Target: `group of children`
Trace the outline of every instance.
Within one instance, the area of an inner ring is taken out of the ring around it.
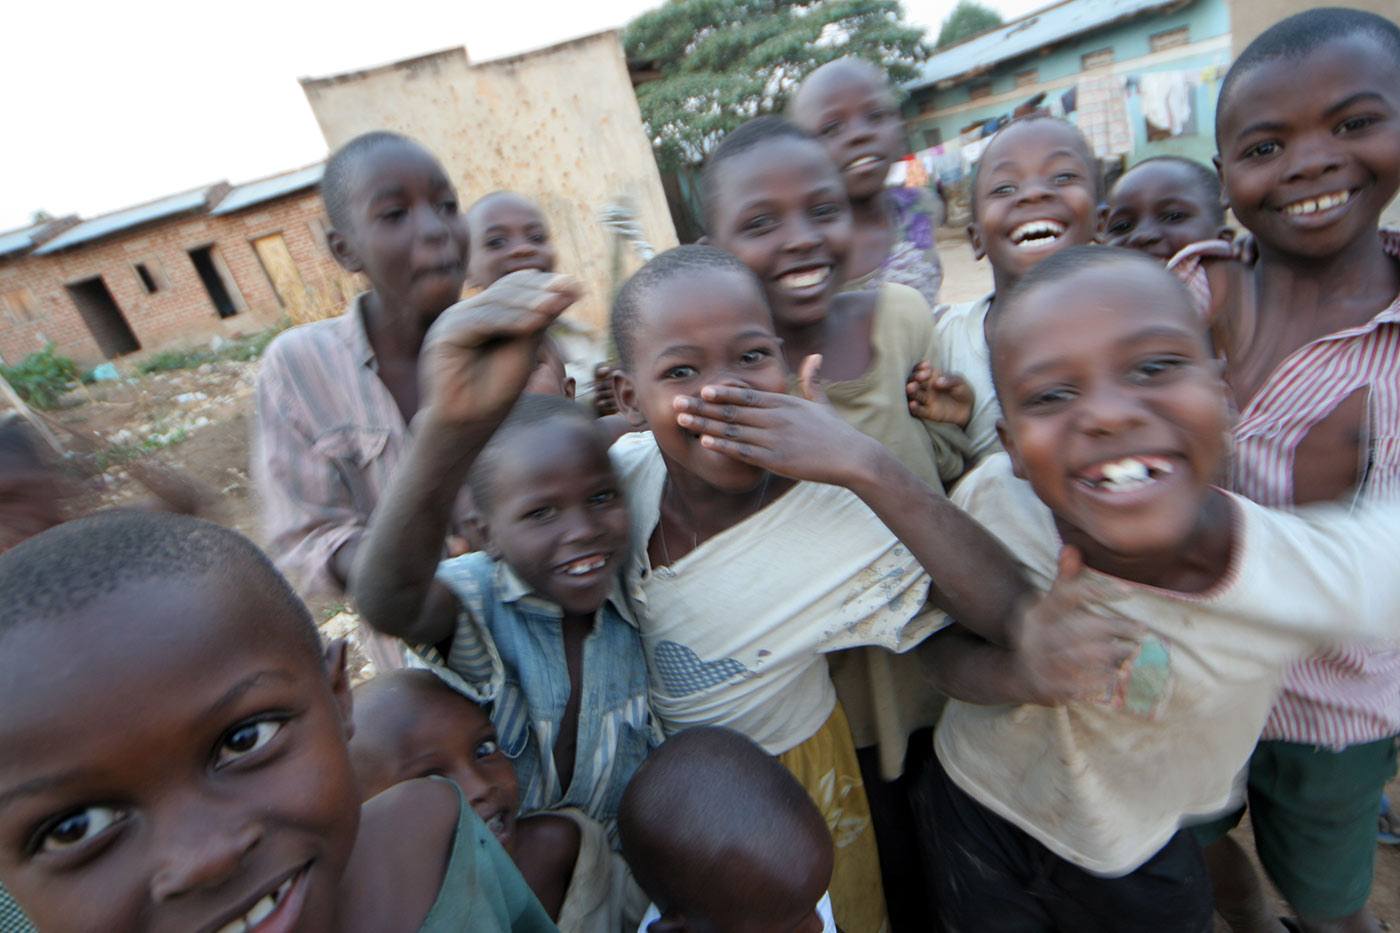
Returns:
[[[937,265],[906,205],[881,190],[899,135],[892,92],[870,66],[841,60],[816,71],[795,95],[789,118],[758,117],[720,142],[703,171],[707,243],[663,252],[624,284],[613,306],[608,416],[578,406],[548,331],[578,292],[555,268],[546,219],[526,199],[498,192],[461,214],[436,160],[408,138],[373,133],[336,152],[323,183],[337,254],[374,286],[354,310],[385,398],[402,424],[390,476],[375,476],[373,513],[304,547],[408,662],[351,690],[343,642],[321,647],[307,611],[265,555],[238,535],[192,518],[124,511],[58,524],[0,555],[0,882],[40,929],[740,931],[1209,931],[1217,909],[1235,929],[1364,930],[1381,789],[1394,772],[1400,701],[1400,486],[1400,252],[1377,224],[1400,185],[1400,28],[1377,16],[1332,8],[1289,18],[1254,41],[1226,76],[1218,107],[1219,175],[1182,159],[1147,160],[1104,191],[1097,160],[1074,125],[1043,115],[1013,121],[987,146],[972,182],[971,245],[993,270],[991,295],[933,310],[926,290]],[[1297,917],[1279,921],[1228,831],[1248,801],[1262,862]],[[268,404],[317,382],[276,346]],[[387,441],[368,428],[308,439],[320,451]],[[1231,238],[1225,203],[1248,234]]]

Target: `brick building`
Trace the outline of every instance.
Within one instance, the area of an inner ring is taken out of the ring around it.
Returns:
[[[67,218],[0,235],[0,360],[12,364],[49,343],[85,367],[120,356],[201,343],[215,336],[235,337],[263,330],[286,317],[298,322],[335,313],[356,289],[354,279],[338,267],[325,244],[325,220],[318,189],[322,166],[317,165],[235,187],[220,183],[87,220]]]

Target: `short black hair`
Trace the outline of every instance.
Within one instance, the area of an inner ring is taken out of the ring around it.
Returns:
[[[1205,205],[1210,212],[1212,221],[1218,224],[1225,224],[1225,209],[1222,203],[1222,188],[1218,173],[1212,168],[1190,158],[1172,155],[1164,155],[1147,158],[1135,164],[1120,176],[1114,185],[1114,190],[1131,173],[1142,167],[1157,164],[1168,164],[1183,167],[1192,176]]]
[[[401,134],[389,131],[372,131],[355,137],[336,149],[327,161],[320,185],[322,199],[332,227],[343,232],[350,227],[349,203],[352,193],[351,188],[358,165],[366,155],[383,147],[391,145],[403,145],[418,146],[417,142]]]
[[[977,189],[981,166],[986,162],[990,153],[998,138],[1012,128],[1034,122],[1049,121],[1061,125],[1070,130],[1075,138],[1075,143],[1091,173],[1093,181],[1096,200],[1101,202],[1104,196],[1103,185],[1103,175],[1099,161],[1083,132],[1072,122],[1046,113],[1034,112],[1023,116],[1014,118],[995,132],[984,148],[981,156],[971,169],[969,194],[972,219],[976,223],[978,203]]]
[[[606,441],[597,430],[597,424],[579,404],[563,396],[527,393],[520,397],[478,455],[469,472],[468,483],[475,507],[484,513],[489,511],[493,503],[496,463],[512,436],[527,428],[558,419],[578,422],[596,433],[600,443],[606,449]]]
[[[95,601],[130,585],[157,580],[210,578],[275,601],[286,612],[260,615],[262,626],[289,625],[291,638],[306,648],[319,664],[321,650],[319,637],[309,611],[267,557],[253,543],[239,533],[201,519],[165,513],[130,510],[112,510],[56,526],[0,555],[0,638],[26,624],[52,625],[85,609]]]
[[[514,191],[502,189],[488,193],[474,201],[465,213],[465,219],[469,230],[474,230],[478,215],[488,206],[495,201],[507,198],[514,198],[534,208],[543,217],[543,212],[535,202],[529,198]]]
[[[678,276],[716,270],[734,272],[753,282],[759,294],[763,294],[761,286],[751,270],[732,254],[711,246],[694,244],[676,247],[655,256],[624,283],[613,303],[610,322],[612,336],[622,368],[629,371],[633,361],[633,335],[642,313],[642,306],[657,286]]]
[[[705,160],[701,175],[702,210],[706,229],[712,233],[717,206],[719,168],[726,162],[763,144],[777,140],[792,139],[820,144],[815,138],[792,121],[776,115],[767,115],[754,118],[742,124],[723,138]]]
[[[50,460],[41,446],[32,427],[17,414],[10,413],[0,417],[0,472],[34,472],[48,470],[51,466]]]
[[[631,780],[619,805],[618,822],[622,852],[639,884],[663,913],[672,909],[705,917],[704,905],[722,897],[741,902],[754,893],[745,884],[766,885],[765,868],[784,865],[792,859],[795,846],[831,845],[831,834],[822,815],[799,781],[776,759],[739,732],[719,727],[694,727],[669,738],[644,761]],[[770,906],[783,910],[793,906],[779,902]]]
[[[1304,11],[1282,20],[1263,32],[1248,45],[1230,67],[1222,83],[1217,101],[1216,136],[1218,146],[1221,123],[1230,101],[1232,87],[1246,74],[1262,64],[1281,59],[1298,60],[1329,42],[1360,35],[1373,39],[1390,58],[1393,65],[1400,73],[1400,25],[1376,14],[1345,7],[1321,7]]]
[[[1162,288],[1175,291],[1187,309],[1194,309],[1193,300],[1185,285],[1159,262],[1141,252],[1120,247],[1081,243],[1047,257],[1026,273],[1009,292],[1004,301],[998,301],[999,307],[990,327],[989,342],[991,351],[989,355],[994,385],[1000,395],[1000,381],[997,369],[997,350],[998,336],[1007,320],[1014,316],[1014,311],[1030,293],[1042,287],[1088,271],[1134,263],[1161,280]]]

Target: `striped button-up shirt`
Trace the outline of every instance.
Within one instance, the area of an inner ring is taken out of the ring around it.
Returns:
[[[1357,501],[1400,499],[1400,298],[1364,324],[1320,337],[1293,352],[1278,365],[1240,414],[1234,433],[1235,448],[1229,476],[1232,489],[1271,508],[1294,505],[1294,460],[1297,449],[1312,430],[1355,392],[1367,394]],[[1400,650],[1353,645],[1310,658],[1292,667],[1262,737],[1338,749],[1400,734]],[[1200,244],[1175,257],[1171,263],[1204,308],[1209,306],[1209,288],[1202,260],[1230,256],[1228,244]],[[1400,261],[1400,233],[1386,231],[1381,234],[1387,252]]]

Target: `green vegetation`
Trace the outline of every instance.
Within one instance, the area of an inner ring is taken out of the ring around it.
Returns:
[[[790,94],[807,74],[826,62],[851,54],[881,64],[896,84],[916,77],[916,65],[927,55],[922,29],[903,22],[899,0],[671,0],[637,18],[626,27],[624,42],[628,62],[657,70],[660,77],[636,88],[643,119],[663,172],[699,164],[721,137],[752,116],[781,110]]]
[[[207,363],[223,361],[247,362],[259,358],[273,338],[285,328],[274,327],[251,336],[237,339],[217,351],[206,349],[174,350],[163,351],[146,358],[135,367],[142,375],[195,368]]]
[[[960,0],[942,23],[936,43],[936,48],[941,49],[1003,24],[1002,17],[995,11],[973,0]]]
[[[47,409],[54,408],[72,384],[79,380],[79,371],[73,360],[57,354],[52,343],[42,350],[31,354],[15,366],[0,365],[0,373],[26,402],[38,408]]]

